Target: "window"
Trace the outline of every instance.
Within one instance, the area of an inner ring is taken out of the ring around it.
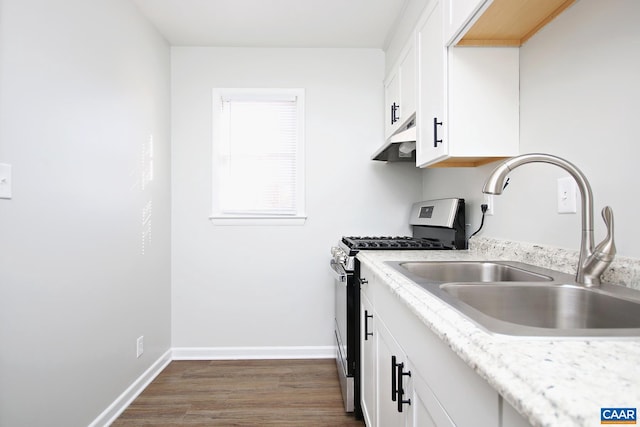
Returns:
[[[300,89],[214,89],[213,127],[213,210],[212,221],[221,224],[277,223],[286,224],[304,224],[304,91]]]

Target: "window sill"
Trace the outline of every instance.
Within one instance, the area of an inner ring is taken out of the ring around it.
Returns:
[[[253,216],[219,216],[213,215],[208,218],[214,225],[225,226],[239,226],[265,225],[286,226],[295,226],[304,225],[307,217],[305,216],[295,216],[277,217],[267,216],[263,217]]]

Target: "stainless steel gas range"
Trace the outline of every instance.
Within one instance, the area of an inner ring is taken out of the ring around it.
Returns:
[[[464,199],[451,198],[447,199],[428,200],[416,203],[412,206],[409,222],[412,227],[413,236],[379,237],[342,237],[338,245],[331,248],[331,258],[330,265],[335,277],[335,322],[336,358],[345,408],[346,412],[354,412],[357,418],[361,418],[362,414],[360,404],[360,324],[359,320],[360,310],[360,267],[356,256],[359,251],[366,250],[443,250],[466,249],[467,243],[465,232],[465,206]]]

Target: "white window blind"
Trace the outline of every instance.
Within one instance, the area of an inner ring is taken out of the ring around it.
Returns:
[[[303,91],[248,90],[226,91],[216,95],[218,120],[214,120],[214,174],[217,178],[214,187],[214,217],[229,218],[289,218],[304,216],[303,145],[302,137],[303,119],[302,110]]]

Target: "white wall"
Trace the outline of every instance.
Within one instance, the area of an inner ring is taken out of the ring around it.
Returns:
[[[406,224],[411,202],[419,200],[421,190],[420,171],[406,164],[387,165],[370,161],[369,157],[382,142],[384,54],[378,50],[192,48],[174,47],[172,51],[172,191],[173,197],[172,224],[172,331],[174,347],[207,347],[330,346],[333,342],[333,283],[328,264],[330,247],[344,234],[388,234],[409,232]],[[306,187],[308,220],[304,226],[216,226],[208,220],[211,210],[211,124],[212,100],[211,89],[216,87],[290,87],[306,89]]]
[[[1,0],[0,13],[0,163],[13,164],[13,200],[0,200],[0,426],[86,426],[170,347],[170,249],[169,48],[128,0]],[[144,190],[140,187],[142,148],[153,134],[155,178]],[[142,256],[142,208],[153,200],[152,235]],[[136,360],[135,341],[139,335],[145,336],[145,353]]]
[[[640,2],[633,0],[606,2],[595,0],[580,0],[527,42],[521,49],[520,152],[544,152],[564,157],[579,167],[589,179],[594,192],[596,243],[604,237],[604,228],[599,212],[603,206],[610,205],[614,208],[616,240],[619,255],[640,258],[636,217],[640,204],[637,187],[640,152],[640,86],[637,79],[640,74],[640,27],[636,19],[640,16]],[[578,249],[580,240],[580,214],[556,214],[556,178],[567,175],[558,168],[548,165],[525,165],[510,174],[511,182],[504,194],[495,198],[496,214],[485,221],[485,236]],[[473,169],[425,170],[423,177],[425,198],[453,193],[459,194],[470,202],[471,221],[475,230],[479,222],[482,183],[495,165]]]

